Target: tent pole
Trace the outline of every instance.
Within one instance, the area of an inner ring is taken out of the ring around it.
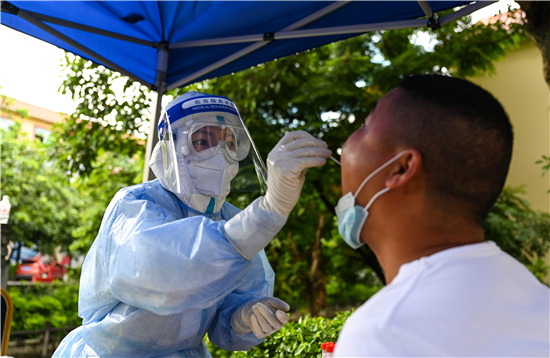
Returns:
[[[269,41],[276,40],[291,39],[320,36],[362,33],[379,30],[385,30],[411,28],[417,28],[426,26],[426,19],[416,19],[391,22],[374,23],[363,25],[356,25],[321,28],[306,30],[284,31],[276,32],[271,34]],[[180,42],[169,45],[171,49],[187,48],[228,44],[266,41],[266,34],[255,34],[229,37],[202,40],[197,40]],[[476,3],[468,6],[444,17],[440,19],[441,25],[447,24],[461,17],[473,12],[496,1],[479,1]],[[426,1],[418,1],[429,20],[437,15],[429,6]]]
[[[274,34],[275,40],[293,39],[298,38],[322,36],[350,34],[361,34],[373,31],[382,30],[402,29],[423,27],[426,26],[426,19],[415,19],[413,20],[405,20],[401,21],[377,23],[357,25],[343,26],[326,28],[278,32]]]
[[[427,18],[432,18],[435,12],[431,8],[427,1],[417,1],[425,14]]]
[[[69,21],[50,16],[45,15],[29,11],[25,11],[29,14],[33,16],[38,20],[54,24],[60,25],[65,27],[77,29],[83,31],[117,39],[124,41],[138,44],[154,48],[158,47],[158,43],[151,41],[144,40],[130,36],[125,35],[97,28],[90,26],[84,25]]]
[[[12,7],[17,9],[17,16],[18,16],[64,42],[87,55],[93,58],[97,61],[112,69],[141,83],[144,85],[149,87],[148,82],[133,74],[93,51],[58,31],[40,21],[27,11],[19,9],[10,4]]]
[[[427,1],[418,1],[419,4],[426,16],[427,20],[427,26],[433,30],[436,30],[441,27],[438,16],[433,10],[430,6]]]
[[[467,6],[461,9],[441,18],[440,21],[441,26],[444,26],[448,24],[457,20],[462,17],[470,14],[482,8],[497,2],[498,1],[478,1],[475,3]]]
[[[272,33],[269,40],[265,40],[265,34],[259,34],[222,38],[206,40],[187,41],[177,43],[170,45],[170,49],[198,47],[249,42],[257,42],[259,43],[276,40],[292,39],[308,37],[362,33],[379,30],[385,30],[424,27],[426,25],[426,19],[415,19],[413,20],[405,20],[401,21],[354,25],[303,30],[287,31],[283,31]]]
[[[172,49],[207,46],[227,44],[243,43],[248,42],[257,42],[264,41],[264,34],[254,34],[252,35],[247,35],[228,37],[219,38],[202,40],[196,40],[179,42],[171,44],[170,47]]]
[[[274,33],[274,39],[290,39],[308,37],[333,35],[352,34],[358,34],[380,30],[386,30],[427,27],[426,19],[415,19],[413,20],[407,20],[391,22],[386,22],[358,25],[343,26],[335,27],[314,29],[290,31],[283,31]],[[447,15],[439,19],[439,23],[443,26],[493,3],[497,1],[479,1],[455,12]]]
[[[167,89],[170,90],[190,83],[194,80],[225,65],[258,49],[268,44],[268,42],[259,42],[251,45],[242,50],[235,53],[229,56],[186,77],[172,84]]]
[[[157,70],[155,82],[156,92],[156,97],[154,101],[153,119],[150,125],[146,148],[142,182],[144,183],[155,178],[154,174],[148,165],[152,152],[158,141],[158,124],[162,108],[162,100],[163,96],[166,92],[166,76],[168,65],[169,52],[167,44],[160,44],[157,54]]]
[[[240,51],[229,56],[215,63],[170,85],[167,90],[170,90],[185,85],[202,76],[217,69],[266,45],[272,41],[261,41],[253,44]],[[282,31],[291,31],[301,27],[351,2],[349,1],[336,1],[330,5],[289,26],[283,29]]]

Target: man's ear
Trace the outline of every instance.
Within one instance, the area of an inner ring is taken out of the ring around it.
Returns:
[[[410,182],[412,179],[418,175],[422,162],[422,158],[420,152],[415,149],[410,149],[405,153],[391,166],[392,169],[387,178],[385,183],[387,188],[394,189],[401,187]]]

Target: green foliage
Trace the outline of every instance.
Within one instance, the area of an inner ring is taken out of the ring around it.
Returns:
[[[227,352],[215,346],[205,338],[207,345],[211,352],[213,357],[225,358],[266,357],[277,357],[284,358],[293,356],[310,358],[311,357],[321,357],[321,344],[327,342],[336,342],[343,325],[352,312],[347,311],[337,313],[335,317],[331,319],[320,317],[312,317],[308,315],[299,319],[298,322],[290,322],[278,331],[272,335],[267,337],[263,343],[246,352]]]
[[[524,30],[521,21],[517,23],[508,23],[503,19],[492,24],[472,23],[470,16],[466,16],[435,31],[415,30],[408,29],[384,32],[378,46],[385,59],[390,61],[382,72],[380,79],[385,78],[392,79],[396,76],[391,73],[395,71],[401,78],[414,74],[430,72],[447,73],[457,77],[471,77],[494,72],[493,62],[502,59],[506,53],[519,47],[521,43],[527,40],[527,35]],[[420,44],[419,39],[428,37],[430,46],[426,47]],[[384,92],[394,87],[397,84],[393,81],[382,88]],[[438,14],[441,16],[452,11]],[[404,41],[405,34],[409,41]]]
[[[42,284],[38,283],[33,285],[17,286],[9,286],[8,291],[12,299],[14,307],[14,312],[12,322],[12,331],[27,330],[35,330],[44,328],[46,321],[50,321],[52,327],[76,326],[81,324],[82,319],[78,317],[77,309],[78,305],[78,284],[67,284],[55,282],[51,284]]]
[[[6,108],[12,105],[15,99],[8,96],[4,94],[4,92],[2,86],[0,86],[0,104],[1,108]]]
[[[71,232],[73,239],[70,245],[70,250],[85,253],[90,247],[98,232],[105,209],[118,190],[141,182],[144,163],[144,147],[151,101],[148,95],[148,89],[140,84],[98,65],[67,53],[63,66],[67,76],[60,88],[61,93],[70,93],[78,105],[75,111],[66,122],[56,124],[50,140],[50,154],[57,160],[57,164],[69,175],[74,186],[78,188],[80,196],[86,199],[87,204],[78,214],[79,226]]]
[[[548,267],[545,267],[543,259],[550,249],[550,214],[536,211],[530,208],[530,204],[519,196],[524,192],[522,188],[505,188],[486,219],[484,225],[484,232],[486,240],[491,240],[498,244],[502,249],[528,267],[541,280],[548,271]]]
[[[29,118],[30,116],[28,112],[28,109],[24,108],[25,109],[16,109],[15,112],[21,116],[23,118]]]
[[[550,286],[548,282],[548,274],[549,268],[545,261],[543,259],[539,258],[534,258],[531,263],[527,265],[527,267],[535,276],[540,281],[548,286]]]
[[[371,33],[263,64],[241,72],[205,81],[170,93],[175,96],[190,90],[227,96],[235,101],[264,158],[285,132],[291,130],[304,130],[325,141],[334,154],[360,125],[378,99],[398,84],[403,77],[414,74],[436,72],[460,77],[471,76],[492,71],[494,61],[503,57],[506,52],[519,46],[526,38],[521,26],[517,24],[507,27],[499,23],[491,25],[471,24],[468,16],[453,24],[449,24],[435,32],[407,29]],[[323,288],[330,287],[328,302],[340,301],[343,295],[348,304],[359,304],[369,297],[351,297],[346,294],[367,278],[372,279],[374,271],[378,277],[367,284],[378,286],[384,281],[382,270],[370,250],[364,247],[356,252],[343,243],[336,229],[336,220],[328,220],[324,227],[319,225],[321,215],[326,219],[334,217],[334,207],[341,195],[339,167],[330,162],[323,167],[309,170],[302,194],[285,227],[266,250],[276,273],[275,295],[288,299],[293,305],[314,313],[318,312],[326,305],[321,301],[316,305],[317,298],[324,295]],[[421,45],[415,40],[420,36],[429,36],[434,46],[433,50]],[[317,257],[314,249],[317,236],[320,236],[321,248]]]
[[[542,176],[544,176],[549,170],[550,172],[550,157],[545,155],[542,155],[540,160],[538,160],[534,163],[536,164],[540,164],[542,167]],[[548,192],[550,193],[550,189]]]
[[[507,51],[517,48],[526,38],[521,24],[497,22],[489,25],[473,24],[468,16],[433,32],[420,29],[410,29],[374,32],[259,65],[237,73],[205,81],[171,91],[169,95],[176,96],[191,90],[226,96],[234,100],[263,158],[288,130],[304,130],[325,141],[336,157],[346,140],[360,125],[378,99],[397,85],[403,77],[413,74],[436,72],[460,77],[471,76],[493,71],[493,62],[503,57]],[[70,92],[79,104],[70,121],[55,134],[56,155],[70,172],[79,174],[87,196],[95,197],[95,207],[90,209],[81,229],[73,232],[77,239],[71,248],[86,250],[98,229],[103,210],[119,187],[137,182],[139,157],[133,164],[128,160],[144,148],[138,142],[143,135],[150,102],[145,88],[124,77],[76,57],[68,56],[64,65],[69,75],[61,88],[63,92]],[[331,162],[322,167],[309,170],[301,197],[283,229],[265,250],[276,273],[275,295],[286,298],[293,307],[318,315],[328,305],[347,306],[362,303],[384,284],[383,273],[373,253],[367,247],[352,251],[340,238],[334,218],[334,207],[341,196],[340,167]],[[113,178],[106,167],[117,156],[125,164],[124,176]],[[249,204],[259,193],[229,195],[228,200],[242,208]],[[126,96],[119,103],[114,97],[118,82]],[[431,45],[425,46],[418,40],[428,36]],[[99,194],[94,188],[95,184],[101,188]],[[503,216],[502,225],[510,219]]]
[[[144,165],[142,152],[138,152],[131,159],[123,154],[110,152],[106,152],[101,155],[94,164],[94,169],[88,176],[80,178],[74,183],[78,185],[80,195],[87,198],[90,205],[79,212],[79,226],[72,231],[73,241],[69,248],[71,251],[76,252],[86,253],[96,237],[105,211],[109,203],[117,192],[122,188],[132,185],[140,183],[141,181]]]
[[[56,246],[67,247],[72,241],[71,231],[79,225],[78,214],[85,202],[70,185],[64,173],[50,161],[46,146],[39,141],[30,141],[20,131],[20,124],[15,124],[6,131],[2,130],[1,156],[2,168],[2,195],[10,195],[11,209],[8,225],[2,225],[2,235],[10,235],[15,240],[24,242],[29,246],[36,244],[41,251],[51,254]]]
[[[78,105],[75,111],[66,123],[57,124],[53,135],[55,157],[63,162],[70,174],[87,175],[93,171],[97,162],[101,162],[100,157],[106,153],[115,153],[131,158],[137,153],[142,151],[150,116],[149,109],[151,103],[147,88],[132,80],[91,62],[67,53],[63,67],[67,75],[60,88],[60,92],[64,94],[69,93]]]
[[[550,172],[550,157],[545,155],[542,155],[540,160],[538,160],[534,163],[539,164],[541,164],[543,173],[542,172],[543,177],[549,170]]]

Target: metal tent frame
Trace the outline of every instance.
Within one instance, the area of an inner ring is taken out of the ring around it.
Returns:
[[[361,25],[343,26],[298,30],[304,26],[352,2],[353,1],[337,1],[277,32],[181,42],[171,44],[148,41],[61,19],[21,9],[6,1],[2,1],[1,11],[18,16],[108,67],[145,85],[156,93],[154,101],[154,118],[148,136],[146,151],[143,181],[148,181],[152,174],[147,164],[150,158],[152,150],[158,141],[158,130],[157,125],[161,110],[162,97],[166,92],[175,88],[187,85],[207,74],[277,40],[318,37],[319,36],[353,34],[360,35],[371,31],[426,27],[434,30],[497,1],[478,1],[441,18],[433,11],[427,1],[417,1],[427,18],[420,19],[374,23]],[[155,82],[151,84],[120,66],[60,32],[48,24],[53,24],[75,29],[157,49],[156,70]],[[252,44],[167,86],[166,79],[170,49],[189,48],[233,44],[237,43],[252,43]]]

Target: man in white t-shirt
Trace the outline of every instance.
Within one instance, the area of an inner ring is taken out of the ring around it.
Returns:
[[[341,159],[343,196],[337,207],[339,231],[346,242],[355,248],[367,243],[376,255],[384,271],[387,285],[351,315],[341,332],[335,353],[336,357],[550,357],[550,289],[542,284],[521,264],[490,241],[484,241],[482,225],[487,214],[499,196],[505,181],[511,157],[513,140],[512,128],[504,109],[492,95],[468,81],[440,75],[410,76],[379,101],[360,129],[350,136],[343,148]]]

